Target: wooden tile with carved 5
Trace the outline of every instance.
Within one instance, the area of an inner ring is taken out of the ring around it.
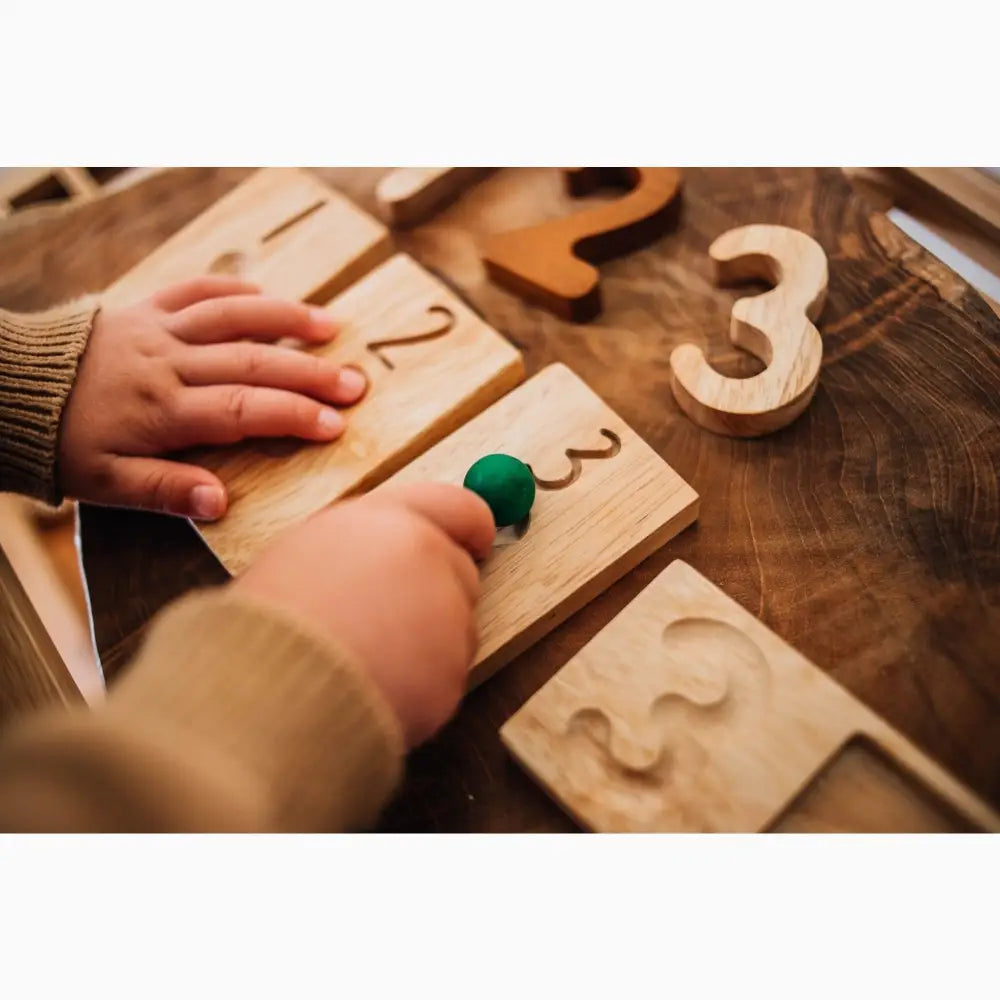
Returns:
[[[1000,819],[991,810],[882,720],[687,564],[675,560],[500,729],[505,746],[563,807],[584,826],[602,832],[750,832],[762,830],[891,831],[998,830]]]
[[[265,293],[279,297],[322,304],[392,255],[392,239],[386,227],[313,175],[302,170],[269,168],[258,171],[187,225],[106,290],[102,298],[107,304],[126,305],[147,297],[168,284],[209,273],[237,275],[260,285]]]
[[[286,440],[260,440],[197,452],[191,459],[219,474],[230,494],[230,510],[220,522],[195,525],[229,572],[240,572],[276,534],[337,499],[372,487],[521,381],[524,373],[521,354],[438,280],[410,258],[400,253],[332,301],[326,309],[343,325],[335,341],[312,350],[338,363],[360,367],[368,376],[369,388],[364,398],[348,411],[348,425],[343,437],[333,443],[317,444]]]
[[[495,547],[481,568],[482,594],[478,612],[480,646],[472,668],[471,686],[481,682],[579,609],[696,519],[699,499],[693,489],[575,374],[561,364],[546,368],[395,475],[389,482],[441,481],[461,484],[467,469],[478,459],[490,453],[507,453],[529,465],[540,484],[525,533],[510,544]]]

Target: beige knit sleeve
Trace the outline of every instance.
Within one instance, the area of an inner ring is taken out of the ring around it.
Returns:
[[[56,712],[24,722],[0,742],[0,830],[119,830],[341,831],[363,829],[372,824],[400,778],[404,750],[399,724],[380,694],[349,653],[271,607],[249,602],[227,587],[190,596],[165,611],[154,624],[142,651],[113,689],[105,705],[95,708]]]
[[[87,298],[43,313],[21,314],[0,310],[0,492],[18,492],[55,504],[62,500],[57,481],[58,437],[61,417],[75,379],[79,360],[85,348],[99,304],[97,298]]]

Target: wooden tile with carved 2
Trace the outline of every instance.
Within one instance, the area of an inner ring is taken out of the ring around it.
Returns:
[[[575,374],[561,364],[546,368],[395,475],[389,482],[443,481],[461,484],[468,468],[479,458],[490,453],[507,453],[525,462],[547,487],[539,487],[524,535],[511,544],[496,546],[481,568],[482,593],[478,613],[479,645],[469,684],[478,684],[571,615],[696,519],[699,499],[693,489]]]
[[[187,225],[106,290],[102,298],[109,304],[131,304],[174,282],[209,273],[237,275],[259,284],[268,295],[322,304],[389,257],[393,248],[390,232],[381,223],[354,205],[349,199],[304,170],[271,168],[258,171]]]
[[[601,832],[749,832],[769,829],[887,831],[1000,830],[1000,818],[887,724],[687,564],[675,560],[501,728],[503,744],[582,825]]]
[[[370,488],[491,403],[524,378],[522,355],[438,280],[407,256],[399,253],[331,302],[326,308],[343,326],[334,342],[312,350],[341,364],[359,366],[368,376],[369,388],[364,398],[349,411],[347,429],[341,439],[324,445],[287,440],[259,440],[194,453],[193,460],[217,473],[229,489],[230,509],[221,522],[195,525],[226,568],[234,574],[244,569],[274,535],[339,498]]]

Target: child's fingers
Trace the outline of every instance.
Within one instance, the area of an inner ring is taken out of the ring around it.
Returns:
[[[460,486],[443,483],[414,483],[395,486],[384,486],[373,494],[402,503],[440,528],[457,544],[463,548],[475,559],[484,559],[491,551],[496,531],[493,516],[487,504],[479,496]]]
[[[227,493],[220,480],[209,471],[196,466],[161,459],[141,457],[116,458],[111,468],[106,499],[109,503],[203,520],[216,520],[225,513],[227,505]]]
[[[363,373],[354,368],[343,368],[330,360],[302,351],[269,345],[242,342],[192,347],[180,354],[176,363],[177,372],[185,383],[191,386],[235,384],[276,388],[303,394],[338,405],[351,405],[359,400],[367,388],[367,381]]]
[[[171,433],[177,440],[176,447],[186,447],[199,444],[228,444],[255,437],[294,437],[312,441],[329,441],[341,436],[345,427],[345,420],[337,410],[299,394],[278,389],[252,387],[240,385],[218,385],[188,388],[181,392],[174,412]]]
[[[330,315],[322,310],[299,303],[261,296],[239,295],[203,300],[167,317],[167,329],[180,339],[193,344],[207,344],[247,338],[259,338],[273,340],[289,337],[312,342],[326,342],[337,333],[337,326]]]
[[[166,287],[153,295],[151,300],[154,305],[169,312],[177,311],[204,300],[224,296],[260,294],[260,286],[229,276],[206,275]]]

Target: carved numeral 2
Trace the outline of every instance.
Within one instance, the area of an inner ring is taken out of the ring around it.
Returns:
[[[456,318],[453,312],[446,307],[438,305],[430,306],[427,311],[429,315],[441,315],[443,319],[440,325],[429,331],[402,337],[373,341],[366,345],[367,349],[383,363],[390,370],[395,370],[395,365],[392,360],[380,352],[385,348],[427,342],[444,336],[453,329],[456,322]]]

